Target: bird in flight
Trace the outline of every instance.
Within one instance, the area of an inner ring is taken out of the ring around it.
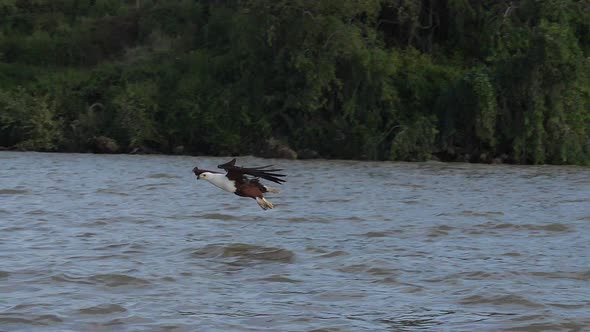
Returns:
[[[269,169],[272,165],[248,168],[244,167],[235,166],[236,160],[235,158],[226,163],[218,165],[218,168],[225,170],[228,173],[224,174],[219,172],[206,170],[193,167],[193,173],[197,176],[197,180],[202,179],[224,190],[235,194],[242,197],[248,197],[254,199],[263,210],[271,209],[275,206],[264,197],[264,193],[280,193],[277,189],[268,187],[260,183],[260,178],[280,184],[284,182],[285,175],[278,173],[283,169]]]

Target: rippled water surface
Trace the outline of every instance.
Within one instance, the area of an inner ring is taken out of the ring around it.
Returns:
[[[430,163],[377,163],[342,161],[294,161],[239,158],[237,163],[254,166],[275,163],[289,175],[280,195],[268,196],[276,209],[263,212],[253,200],[234,196],[196,179],[190,170],[195,166],[212,169],[227,158],[23,153],[0,152],[0,331],[501,331],[590,331],[590,169],[581,167],[525,166],[500,166]]]

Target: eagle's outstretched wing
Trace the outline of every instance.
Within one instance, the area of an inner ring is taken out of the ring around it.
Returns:
[[[267,169],[273,165],[269,165],[250,168],[235,166],[236,159],[232,159],[232,160],[226,163],[218,165],[218,167],[227,171],[227,177],[231,180],[236,180],[240,179],[245,175],[249,175],[257,178],[261,178],[280,184],[287,181],[281,178],[287,176],[279,173],[275,173],[283,170],[281,169]]]

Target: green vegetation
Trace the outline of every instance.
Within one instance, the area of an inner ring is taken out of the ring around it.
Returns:
[[[490,162],[494,158],[517,163],[588,164],[590,160],[590,0],[439,0],[252,0],[230,1],[200,0],[5,0],[0,3],[0,146],[43,151],[145,151],[194,153],[215,155],[259,153],[268,138],[276,138],[296,150],[313,150],[327,158],[386,160],[426,160],[434,156],[442,159]]]

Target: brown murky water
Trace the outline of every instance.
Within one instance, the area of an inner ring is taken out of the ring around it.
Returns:
[[[428,163],[377,163],[334,161],[271,161],[290,174],[281,194],[270,198],[277,208],[263,212],[254,201],[225,193],[207,183],[195,180],[192,167],[212,168],[225,159],[188,157],[20,153],[0,152],[0,331],[474,331],[590,331],[590,168],[541,166],[537,167]],[[270,161],[244,157],[238,162],[250,165],[266,165]]]

